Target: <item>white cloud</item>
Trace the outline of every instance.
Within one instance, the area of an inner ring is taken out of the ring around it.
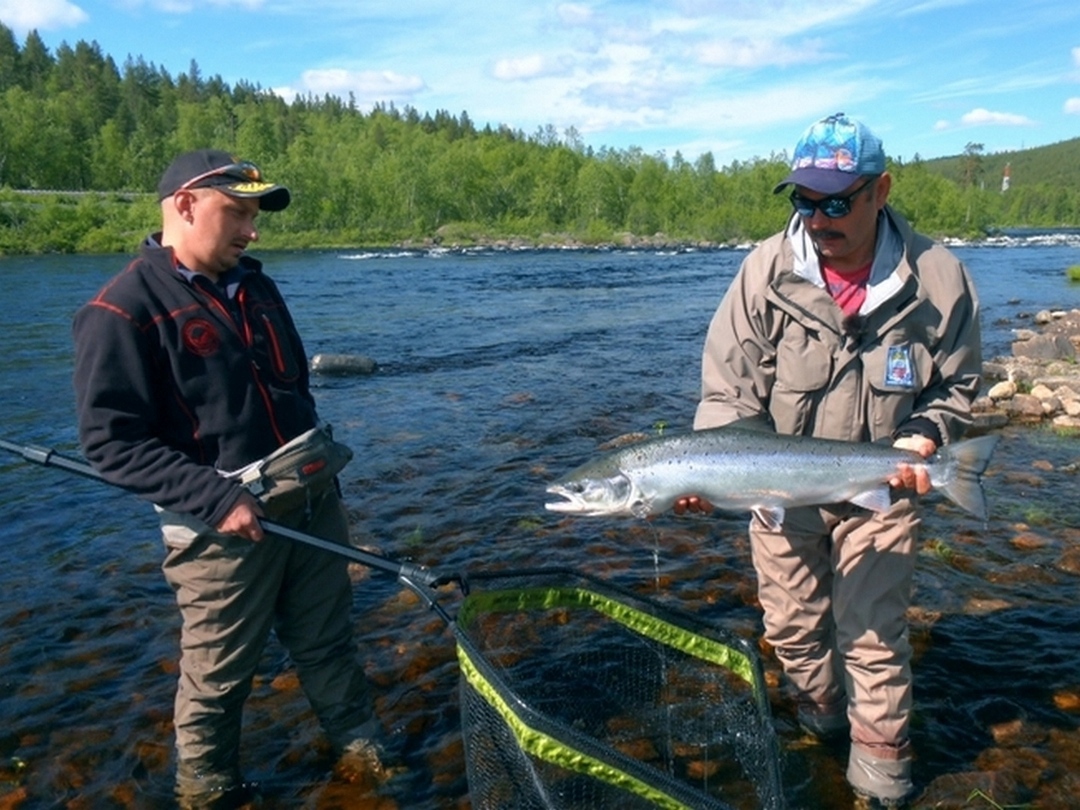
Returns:
[[[897,13],[898,16],[904,16],[931,13],[941,9],[962,6],[967,4],[969,0],[930,0],[927,2],[920,3],[900,9]]]
[[[590,24],[594,18],[591,8],[583,4],[571,3],[564,3],[559,5],[556,11],[557,15],[562,23],[572,26],[585,26]]]
[[[1068,114],[1080,114],[1080,97],[1072,97],[1067,100],[1064,105],[1064,112]]]
[[[116,4],[128,10],[138,10],[144,7],[169,14],[190,14],[202,8],[221,8],[238,7],[249,10],[255,10],[264,6],[266,0],[116,0]]]
[[[1015,126],[1030,126],[1035,123],[1025,116],[1008,113],[995,112],[982,108],[977,108],[961,116],[961,123],[967,126],[994,125]]]
[[[518,81],[558,75],[566,75],[571,69],[570,60],[565,58],[561,59],[548,57],[541,54],[534,54],[517,58],[505,58],[497,60],[492,68],[492,76],[501,81]]]
[[[805,82],[799,79],[785,85],[725,92],[715,97],[700,98],[686,104],[672,93],[673,100],[669,103],[648,95],[641,99],[658,106],[643,106],[630,111],[628,103],[621,106],[570,108],[579,118],[570,120],[584,133],[623,133],[628,141],[643,146],[642,137],[655,130],[677,133],[663,149],[670,157],[677,148],[690,161],[702,152],[711,151],[719,164],[728,164],[731,160],[773,156],[790,150],[810,122],[838,109],[860,112],[869,90],[865,82],[836,82],[816,93],[807,93]],[[630,99],[624,91],[618,100],[629,103]]]
[[[793,65],[824,61],[829,57],[821,51],[821,41],[809,41],[797,46],[793,46],[773,41],[739,38],[712,42],[701,47],[699,53],[701,62],[706,65],[720,67],[755,68],[767,66],[787,67]]]
[[[660,16],[651,23],[651,31],[654,36],[681,35],[693,34],[708,27],[702,20],[687,17],[671,16]]]
[[[949,121],[943,119],[936,122],[933,127],[934,131],[945,131],[951,128],[951,125]]]
[[[577,95],[590,107],[606,108],[630,111],[659,110],[671,107],[673,100],[672,88],[631,83],[607,82],[597,82],[582,89]]]
[[[1074,64],[1080,67],[1080,47],[1075,47],[1071,49],[1072,60]]]
[[[1059,86],[1062,77],[1056,73],[1052,75],[1044,71],[1028,71],[1024,69],[1014,69],[1008,72],[988,73],[975,77],[965,77],[952,81],[930,85],[914,93],[911,97],[916,102],[936,104],[974,97],[980,98],[1008,93],[1019,93],[1029,95],[1045,88]]]
[[[838,4],[809,4],[802,0],[676,0],[672,4],[678,13],[698,24],[701,28],[715,31],[718,38],[737,39],[743,37],[755,40],[789,40],[806,35],[811,32],[832,31],[851,25],[865,24],[868,15],[876,14],[874,7],[882,5],[881,0],[853,0]],[[665,25],[671,27],[671,21],[660,20]],[[685,19],[679,26],[685,29]]]
[[[0,22],[19,34],[25,34],[32,30],[51,30],[76,26],[89,21],[89,16],[82,8],[65,0],[0,0]]]
[[[654,52],[648,46],[636,44],[614,42],[603,45],[597,53],[600,58],[609,62],[611,66],[617,69],[632,69],[636,66],[641,67],[654,64]]]
[[[352,94],[360,106],[369,106],[379,102],[400,101],[408,98],[425,89],[425,82],[418,76],[407,76],[390,71],[351,71],[343,69],[314,69],[303,72],[299,88],[287,87],[275,88],[274,93],[289,101],[298,95],[312,94],[320,97],[327,94],[345,99]]]

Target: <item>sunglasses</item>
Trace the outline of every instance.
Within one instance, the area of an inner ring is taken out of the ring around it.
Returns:
[[[240,180],[251,182],[262,182],[262,173],[258,166],[248,161],[225,165],[200,174],[182,184],[177,190],[188,190],[210,177],[223,176],[233,176]]]
[[[845,196],[831,196],[816,200],[810,199],[793,190],[790,195],[790,200],[794,208],[799,215],[808,218],[812,217],[816,210],[820,210],[827,218],[834,219],[843,218],[851,212],[853,199],[862,192],[873,184],[877,178],[873,177],[861,186]]]

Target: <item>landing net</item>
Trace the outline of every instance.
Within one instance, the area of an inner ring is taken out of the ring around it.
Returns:
[[[455,622],[461,677],[462,725],[471,803],[475,810],[685,808],[724,810],[779,810],[784,807],[776,742],[757,653],[751,643],[695,617],[666,607],[611,584],[573,571],[544,569],[474,576]]]

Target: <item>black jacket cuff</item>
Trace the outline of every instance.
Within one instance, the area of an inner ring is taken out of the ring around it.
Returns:
[[[926,417],[914,417],[903,424],[893,432],[893,440],[905,437],[918,435],[926,437],[934,441],[939,448],[943,444],[941,433],[936,424],[930,419]]]

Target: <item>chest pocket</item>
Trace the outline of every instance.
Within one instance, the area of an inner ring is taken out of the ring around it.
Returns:
[[[834,372],[835,360],[831,351],[818,339],[798,329],[795,334],[785,335],[777,347],[775,381],[770,398],[770,414],[779,433],[802,434],[808,424],[813,424],[814,415],[824,396]]]
[[[278,307],[257,302],[250,307],[248,314],[252,340],[252,350],[257,358],[260,366],[272,372],[274,376],[284,383],[293,383],[297,381],[301,372],[298,361],[299,352],[291,337],[291,332],[283,315]]]
[[[864,355],[864,366],[867,384],[870,391],[870,412],[875,436],[889,435],[901,423],[907,420],[914,411],[916,400],[931,381],[933,373],[933,359],[927,346],[918,341],[902,342],[891,342],[887,339]]]

